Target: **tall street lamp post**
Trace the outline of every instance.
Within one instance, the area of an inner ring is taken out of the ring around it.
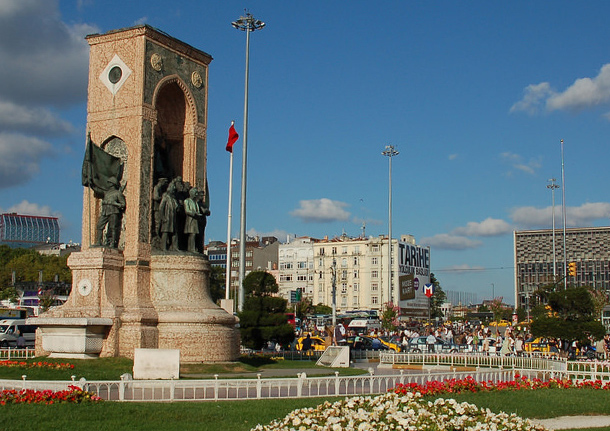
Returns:
[[[567,260],[566,237],[566,214],[565,191],[565,181],[564,158],[564,142],[562,138],[560,142],[561,146],[561,162],[562,184],[561,186],[562,190],[562,206],[563,228],[563,264],[564,270],[563,274],[564,278],[564,289],[567,289]]]
[[[382,155],[389,157],[389,208],[388,231],[388,301],[394,302],[392,284],[392,158],[400,153],[396,150],[395,150],[393,145],[386,145]]]
[[[556,178],[552,178],[547,181],[551,182],[546,187],[552,191],[552,242],[553,264],[553,270],[554,282],[556,282],[556,276],[557,278],[556,269],[556,252],[555,229],[555,191],[560,185],[555,184]]]
[[[250,33],[265,27],[265,23],[254,18],[249,12],[232,23],[232,27],[246,32],[245,76],[244,116],[243,129],[242,171],[241,188],[240,236],[239,259],[239,295],[238,310],[242,312],[245,299],[243,284],[245,276],[245,264],[246,234],[246,195],[247,173],[247,141],[248,121],[249,67],[249,55]]]

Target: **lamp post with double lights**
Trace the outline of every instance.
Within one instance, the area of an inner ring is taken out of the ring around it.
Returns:
[[[382,155],[389,157],[389,200],[388,237],[388,301],[394,302],[392,286],[392,158],[400,153],[391,145],[386,145]]]
[[[547,181],[551,182],[546,187],[551,190],[552,194],[552,242],[553,264],[553,274],[554,282],[556,282],[557,275],[556,272],[556,252],[555,229],[555,191],[560,185],[555,184],[556,178],[552,178]]]
[[[250,33],[265,27],[265,23],[254,18],[250,13],[246,13],[246,17],[242,16],[237,20],[232,22],[232,26],[237,29],[246,32],[245,76],[244,116],[243,129],[242,167],[241,196],[240,229],[239,268],[239,295],[238,310],[242,312],[245,299],[243,284],[245,276],[245,252],[247,239],[246,238],[246,195],[247,173],[247,148],[248,114],[249,76],[249,55]]]

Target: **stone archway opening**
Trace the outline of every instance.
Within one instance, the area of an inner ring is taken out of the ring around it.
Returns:
[[[185,142],[184,135],[187,112],[187,106],[184,92],[176,82],[172,82],[165,85],[160,89],[156,100],[157,122],[155,127],[154,152],[154,165],[153,183],[156,184],[160,177],[170,179],[184,175],[184,166]]]

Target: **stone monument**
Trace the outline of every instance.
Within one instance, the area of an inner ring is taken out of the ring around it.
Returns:
[[[83,228],[82,251],[71,255],[68,262],[73,274],[72,290],[67,303],[36,318],[38,326],[36,353],[67,357],[121,356],[133,358],[135,348],[180,349],[181,362],[220,362],[236,360],[239,355],[239,335],[236,318],[212,302],[209,292],[210,265],[203,252],[205,222],[209,212],[206,164],[206,144],[209,55],[147,25],[133,27],[89,36],[90,54],[87,127],[89,136],[83,169]]]

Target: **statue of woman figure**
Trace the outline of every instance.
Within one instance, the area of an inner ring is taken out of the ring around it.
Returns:
[[[186,218],[184,228],[184,233],[188,235],[187,247],[187,251],[195,253],[197,250],[195,244],[196,237],[199,232],[199,223],[200,219],[203,215],[199,210],[199,205],[197,201],[198,193],[198,189],[194,187],[189,190],[189,197],[184,200],[184,207]]]

